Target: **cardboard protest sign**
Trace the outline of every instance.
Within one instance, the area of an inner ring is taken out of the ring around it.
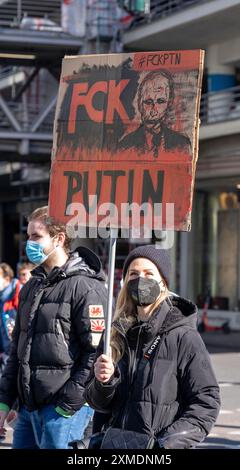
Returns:
[[[65,223],[70,221],[91,227],[105,222],[114,227],[127,227],[133,223],[142,225],[147,223],[153,227],[159,224],[158,229],[190,230],[193,189],[198,149],[199,106],[204,52],[200,50],[173,51],[65,57],[63,62],[60,86],[55,120],[49,205],[51,216]],[[174,207],[173,219],[167,224],[167,207]],[[133,217],[138,209],[137,223]]]

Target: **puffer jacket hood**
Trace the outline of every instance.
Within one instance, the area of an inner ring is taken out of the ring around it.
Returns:
[[[60,279],[77,275],[82,274],[85,276],[97,279],[101,281],[105,281],[105,276],[102,270],[101,262],[97,255],[90,249],[84,246],[80,246],[70,253],[70,255],[66,263],[62,266],[53,268],[49,274],[46,273],[43,266],[41,265],[32,270],[31,275],[41,278],[46,278],[50,284]]]
[[[197,329],[197,311],[198,313],[197,307],[194,303],[189,300],[179,296],[174,295],[169,297],[166,301],[170,308],[170,309],[165,318],[162,324],[160,331],[166,332],[178,327],[183,326],[188,326],[192,328]]]

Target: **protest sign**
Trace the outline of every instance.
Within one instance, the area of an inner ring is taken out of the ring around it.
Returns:
[[[193,190],[198,149],[199,109],[204,52],[200,50],[185,51],[143,52],[124,54],[95,55],[65,57],[63,63],[54,129],[54,142],[53,146],[49,205],[50,215],[59,221],[93,227],[106,224],[111,227],[126,227],[146,225],[153,229],[190,230]]]

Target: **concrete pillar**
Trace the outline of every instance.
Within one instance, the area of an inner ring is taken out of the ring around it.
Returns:
[[[224,121],[227,117],[234,103],[234,95],[227,90],[235,86],[236,84],[236,76],[234,66],[221,64],[219,60],[219,45],[214,44],[208,47],[206,58],[206,63],[208,71],[208,91],[210,94],[208,100],[208,122]],[[226,90],[225,92],[221,92],[222,90]]]
[[[180,235],[180,295],[184,297],[191,298],[193,297],[193,278],[192,274],[193,264],[192,237],[192,233],[186,232],[181,232]]]

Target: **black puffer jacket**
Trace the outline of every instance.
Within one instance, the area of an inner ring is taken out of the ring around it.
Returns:
[[[17,397],[30,411],[50,403],[56,404],[64,409],[73,413],[79,409],[85,401],[82,395],[104,324],[103,314],[106,310],[107,294],[104,282],[105,278],[101,270],[101,264],[97,256],[90,250],[84,247],[79,247],[70,257],[66,264],[60,268],[54,268],[47,276],[42,266],[33,270],[33,276],[21,291],[19,309],[8,363],[0,383],[0,401],[11,406]],[[43,294],[37,307],[38,293],[43,290]]]
[[[209,432],[216,420],[220,407],[219,389],[210,363],[210,359],[202,340],[196,329],[197,310],[191,302],[179,297],[175,297],[162,303],[159,310],[155,312],[148,322],[136,324],[127,331],[124,323],[114,322],[114,327],[125,337],[126,351],[115,370],[115,376],[109,383],[104,385],[96,380],[92,371],[86,387],[85,395],[88,402],[92,407],[101,412],[110,413],[112,417],[110,421],[113,426],[150,434],[154,433],[160,445],[167,448],[189,448],[202,441]],[[159,334],[161,340],[148,360],[144,357]],[[101,354],[102,343],[97,354]]]

